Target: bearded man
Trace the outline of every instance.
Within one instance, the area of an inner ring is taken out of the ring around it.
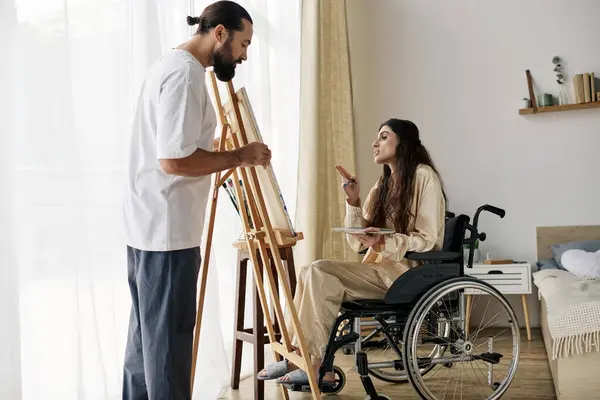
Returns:
[[[187,24],[200,26],[189,40],[164,54],[149,70],[141,88],[134,120],[129,156],[126,187],[123,210],[127,243],[128,277],[132,303],[123,374],[123,399],[187,400],[191,398],[190,381],[193,339],[196,311],[196,289],[201,260],[200,250],[206,206],[209,198],[210,174],[232,168],[268,165],[272,154],[265,144],[255,142],[234,151],[213,152],[217,119],[205,81],[206,68],[212,67],[218,80],[229,81],[234,77],[237,65],[247,60],[247,50],[253,35],[253,22],[247,11],[236,2],[219,1],[208,6],[199,17],[187,17]]]

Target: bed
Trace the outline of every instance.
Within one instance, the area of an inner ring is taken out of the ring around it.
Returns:
[[[598,398],[600,389],[599,373],[600,369],[600,277],[585,277],[574,274],[559,262],[561,251],[582,247],[581,243],[587,243],[586,246],[596,246],[583,251],[594,251],[596,247],[600,248],[600,226],[558,226],[558,227],[537,227],[537,246],[538,270],[533,275],[533,283],[537,286],[540,303],[540,325],[552,375],[557,399],[585,399]]]

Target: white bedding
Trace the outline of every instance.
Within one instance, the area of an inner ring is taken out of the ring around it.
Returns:
[[[600,250],[593,252],[589,252],[579,249],[571,249],[564,252],[561,257],[561,262],[564,268],[575,275],[583,277],[600,277]]]
[[[552,359],[562,358],[593,351],[600,351],[600,277],[579,277],[568,271],[553,269],[547,269],[533,273],[534,284],[539,288],[539,296],[543,296],[547,307],[548,327],[553,339]]]

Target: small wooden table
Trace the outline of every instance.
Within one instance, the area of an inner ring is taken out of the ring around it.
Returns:
[[[531,333],[530,320],[527,302],[527,295],[532,293],[531,266],[529,263],[497,264],[490,265],[482,263],[474,263],[472,269],[465,267],[464,271],[465,275],[473,276],[488,283],[496,288],[504,295],[517,294],[521,294],[522,305],[523,309],[528,340],[531,341]],[[466,310],[467,308],[466,322],[467,328],[470,322],[470,311],[473,294],[466,294]]]

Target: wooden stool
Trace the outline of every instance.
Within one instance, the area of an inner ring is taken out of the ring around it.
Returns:
[[[242,356],[243,342],[248,342],[254,344],[254,400],[264,400],[264,381],[256,379],[256,375],[264,368],[264,342],[269,342],[262,309],[255,280],[253,279],[253,328],[244,328],[244,317],[249,255],[244,241],[235,244],[238,249],[236,295],[233,362],[232,366],[231,387],[235,390],[239,389]],[[289,279],[292,297],[295,293],[296,285],[296,277],[292,246],[280,247],[281,258],[287,268],[288,277],[283,279]],[[278,280],[277,270],[269,248],[268,250],[271,270],[276,281]],[[274,316],[274,328],[277,340],[281,339],[281,331],[277,320]],[[264,279],[264,266],[260,265],[261,273]],[[253,277],[252,268],[249,273]],[[279,284],[276,291],[279,293]]]

